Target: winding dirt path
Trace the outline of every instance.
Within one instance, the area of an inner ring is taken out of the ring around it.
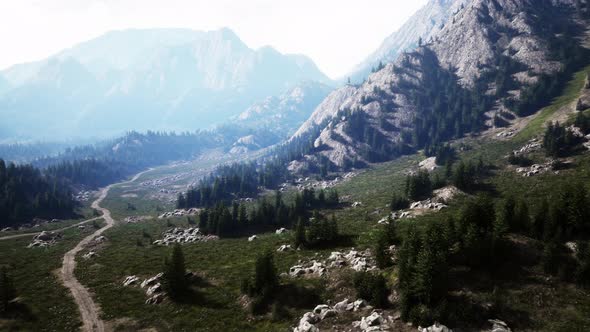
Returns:
[[[91,206],[102,213],[101,218],[106,221],[106,225],[83,239],[72,249],[65,254],[63,260],[63,264],[60,272],[60,276],[64,286],[70,290],[79,309],[83,325],[82,330],[88,332],[101,332],[105,331],[104,323],[99,316],[100,310],[94,302],[89,292],[76,278],[74,272],[76,264],[75,258],[78,253],[83,250],[85,246],[105,231],[114,226],[115,222],[109,210],[100,206],[100,204],[106,197],[111,187],[117,184],[112,184],[102,189],[98,198],[93,202]],[[119,183],[118,184],[122,184],[134,182],[149,169],[135,175],[131,180]]]

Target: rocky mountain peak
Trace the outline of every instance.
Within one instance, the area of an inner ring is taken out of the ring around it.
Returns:
[[[555,75],[571,60],[558,55],[561,47],[568,47],[575,36],[570,33],[579,23],[575,17],[571,1],[487,0],[473,0],[461,4],[459,10],[448,14],[448,21],[432,38],[413,51],[401,53],[395,62],[390,63],[372,74],[359,86],[350,86],[333,92],[316,110],[310,119],[297,131],[296,135],[309,134],[314,126],[324,126],[314,139],[315,155],[324,157],[336,166],[345,168],[370,162],[387,160],[412,149],[423,147],[484,129],[493,108],[498,108],[497,112],[508,112],[503,102],[510,99],[513,104],[519,102],[521,93],[544,77]],[[305,161],[314,160],[308,156]]]

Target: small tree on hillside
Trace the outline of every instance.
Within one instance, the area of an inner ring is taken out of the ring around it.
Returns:
[[[0,269],[0,314],[6,313],[8,310],[10,301],[16,297],[16,291],[14,287],[12,279],[9,275],[5,266]]]
[[[186,271],[184,257],[181,246],[177,243],[173,248],[170,258],[166,260],[164,264],[163,285],[169,295],[173,299],[177,299],[183,295],[188,289],[188,284],[186,276]]]
[[[387,246],[388,242],[388,237],[385,231],[380,231],[377,238],[374,249],[376,262],[378,268],[382,269],[386,268],[391,265],[391,261]]]
[[[409,202],[407,198],[400,195],[396,193],[394,193],[391,200],[390,204],[390,208],[393,212],[394,211],[405,209],[409,207]]]
[[[257,258],[255,268],[254,289],[254,293],[258,295],[263,295],[268,294],[275,289],[278,284],[278,278],[274,262],[273,254],[270,252],[266,252],[261,256]]]
[[[305,245],[306,238],[305,231],[305,227],[303,221],[304,220],[300,217],[297,222],[295,229],[294,240],[294,248],[298,248]]]

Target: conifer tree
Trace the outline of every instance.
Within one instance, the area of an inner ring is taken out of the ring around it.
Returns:
[[[378,233],[376,242],[374,248],[376,263],[378,268],[382,269],[386,268],[391,265],[391,260],[389,256],[388,249],[388,238],[386,232],[383,230]]]
[[[270,295],[273,290],[278,286],[278,278],[272,252],[267,252],[257,258],[255,265],[255,270],[254,283],[253,285],[255,294],[258,295],[266,296]]]
[[[179,244],[175,244],[172,251],[170,258],[165,261],[163,277],[163,285],[169,295],[173,299],[177,299],[185,295],[188,288],[188,283],[186,277],[186,271],[184,257],[181,246]]]
[[[305,230],[304,222],[302,217],[300,217],[297,222],[295,229],[294,240],[294,247],[297,248],[302,247],[300,246],[305,246],[306,237]]]
[[[12,279],[9,274],[6,267],[2,267],[0,270],[0,314],[6,313],[8,310],[10,301],[16,297],[16,291],[14,287]]]

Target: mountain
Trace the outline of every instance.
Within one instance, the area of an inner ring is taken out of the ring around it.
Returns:
[[[10,88],[10,84],[8,82],[1,74],[0,77],[0,95],[2,94]]]
[[[319,134],[311,138],[314,142],[314,154],[303,159],[325,158],[338,167],[347,168],[372,162],[388,160],[417,149],[434,147],[442,142],[480,131],[534,112],[558,90],[564,77],[587,58],[589,50],[582,48],[588,17],[575,9],[576,1],[474,0],[450,17],[449,22],[428,42],[412,52],[404,53],[393,63],[370,75],[363,84],[346,93],[341,90],[331,95],[339,102],[316,110],[311,117],[325,120]],[[307,123],[300,128],[295,136],[311,132]],[[339,93],[350,96],[336,99]]]
[[[294,132],[300,126],[307,120],[316,107],[334,89],[329,86],[319,82],[311,81],[307,81],[288,89],[283,93],[277,96],[270,96],[261,101],[255,103],[233,119],[235,123],[242,126],[258,128],[265,127],[284,138],[290,137]]]
[[[269,46],[254,50],[245,45],[229,28],[206,32],[180,29],[117,30],[73,47],[42,61],[14,66],[0,73],[12,87],[0,99],[0,113],[4,119],[10,119],[4,126],[13,129],[11,135],[45,137],[87,135],[111,135],[131,129],[142,130],[193,130],[224,121],[258,100],[270,95],[276,95],[303,81],[331,82],[308,57],[297,55],[283,55]]]
[[[356,88],[351,85],[346,85],[329,94],[317,107],[310,116],[299,128],[293,136],[296,137],[304,136],[312,130],[334,117],[338,111],[346,107],[346,101],[356,92]]]
[[[386,63],[395,61],[402,52],[413,49],[417,47],[421,38],[425,42],[430,40],[437,34],[452,15],[464,7],[464,6],[472,0],[431,0],[408,20],[402,27],[387,37],[378,48],[361,63],[356,66],[347,76],[355,83],[360,83],[370,74],[373,69],[378,67],[380,63]]]

